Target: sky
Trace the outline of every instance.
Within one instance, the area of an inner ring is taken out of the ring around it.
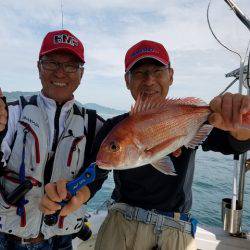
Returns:
[[[63,9],[63,27],[69,30],[83,42],[85,49],[85,72],[81,84],[75,93],[76,99],[82,103],[95,103],[105,106],[124,110],[128,110],[133,102],[124,82],[124,57],[127,50],[136,43],[142,40],[152,40],[162,43],[169,52],[171,63],[174,69],[174,83],[171,87],[168,97],[180,97],[193,96],[201,98],[208,102],[222,91],[233,79],[225,78],[225,74],[239,67],[241,59],[237,55],[228,51],[216,42],[208,27],[206,15],[209,0],[119,0],[42,0],[38,1],[26,0],[0,0],[0,85],[3,91],[39,91],[41,87],[36,65],[42,40],[48,31],[62,29],[61,1]],[[250,37],[248,30],[241,23],[223,0],[212,0],[209,13],[211,26],[214,32],[223,43],[231,49],[238,52],[244,60]],[[235,2],[246,15],[250,18],[250,0],[235,0]],[[235,86],[229,90],[235,93],[239,88]]]

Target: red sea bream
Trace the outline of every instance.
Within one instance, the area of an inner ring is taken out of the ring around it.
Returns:
[[[183,146],[190,148],[194,148],[203,142],[213,127],[206,123],[208,117],[211,113],[209,106],[200,99],[189,97],[181,99],[148,99],[144,101],[139,97],[135,105],[131,110],[129,116],[123,120],[112,129],[102,143],[98,153],[96,162],[99,167],[103,169],[113,169],[117,170],[128,169],[138,167],[146,164],[150,164],[158,170],[166,174],[176,175],[173,164],[168,155]],[[249,124],[250,116],[248,113],[247,118],[245,114],[242,120]]]

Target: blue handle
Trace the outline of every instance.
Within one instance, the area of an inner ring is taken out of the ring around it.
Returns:
[[[73,180],[67,183],[66,186],[67,190],[71,196],[75,196],[77,191],[81,189],[81,188],[94,181],[96,175],[95,172],[95,168],[96,162],[90,164],[90,165],[80,176]]]
[[[89,167],[78,177],[75,179],[71,181],[66,184],[66,188],[70,196],[75,196],[77,191],[81,189],[81,188],[94,181],[94,180],[96,176],[95,171],[95,167],[96,163],[91,163]],[[56,224],[58,220],[58,216],[60,212],[60,210],[58,210],[55,214],[49,215],[45,215],[44,221],[46,225],[51,226],[52,226]],[[63,201],[61,202],[57,203],[63,207],[64,206],[67,204],[67,201]]]

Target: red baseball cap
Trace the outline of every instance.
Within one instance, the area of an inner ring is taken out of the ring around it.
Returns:
[[[77,57],[84,63],[84,49],[83,45],[80,40],[67,30],[57,30],[59,31],[54,31],[47,33],[47,34],[43,40],[40,51],[39,55],[39,59],[46,54],[56,51],[60,50],[69,52],[73,54]]]
[[[163,45],[157,42],[146,40],[142,40],[130,48],[127,52],[125,56],[125,72],[129,71],[135,64],[136,63],[142,59],[147,58],[152,58],[160,62],[165,65],[169,65],[170,61],[169,56],[166,50]]]

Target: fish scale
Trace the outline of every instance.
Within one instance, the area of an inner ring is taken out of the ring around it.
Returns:
[[[144,122],[144,128],[140,129],[143,126],[139,126],[139,131],[138,132],[140,139],[144,145],[146,145],[150,148],[166,140],[167,137],[172,135],[179,134],[181,129],[182,134],[188,134],[187,129],[196,125],[197,129],[198,129],[197,125],[191,117],[194,116],[198,121],[198,116],[195,116],[193,111],[198,110],[193,107],[189,108],[189,115],[185,114],[182,110],[183,109],[180,105],[178,108],[176,106],[174,109],[178,114],[174,114],[175,120],[173,117],[173,113],[171,109],[162,112],[157,115],[154,115],[155,119],[150,121]],[[198,123],[203,123],[207,119],[204,115],[204,111],[203,113],[200,112],[201,117],[201,121]],[[135,124],[135,130],[138,130]],[[139,118],[143,121],[143,117]],[[172,119],[166,119],[170,117],[172,117]]]

